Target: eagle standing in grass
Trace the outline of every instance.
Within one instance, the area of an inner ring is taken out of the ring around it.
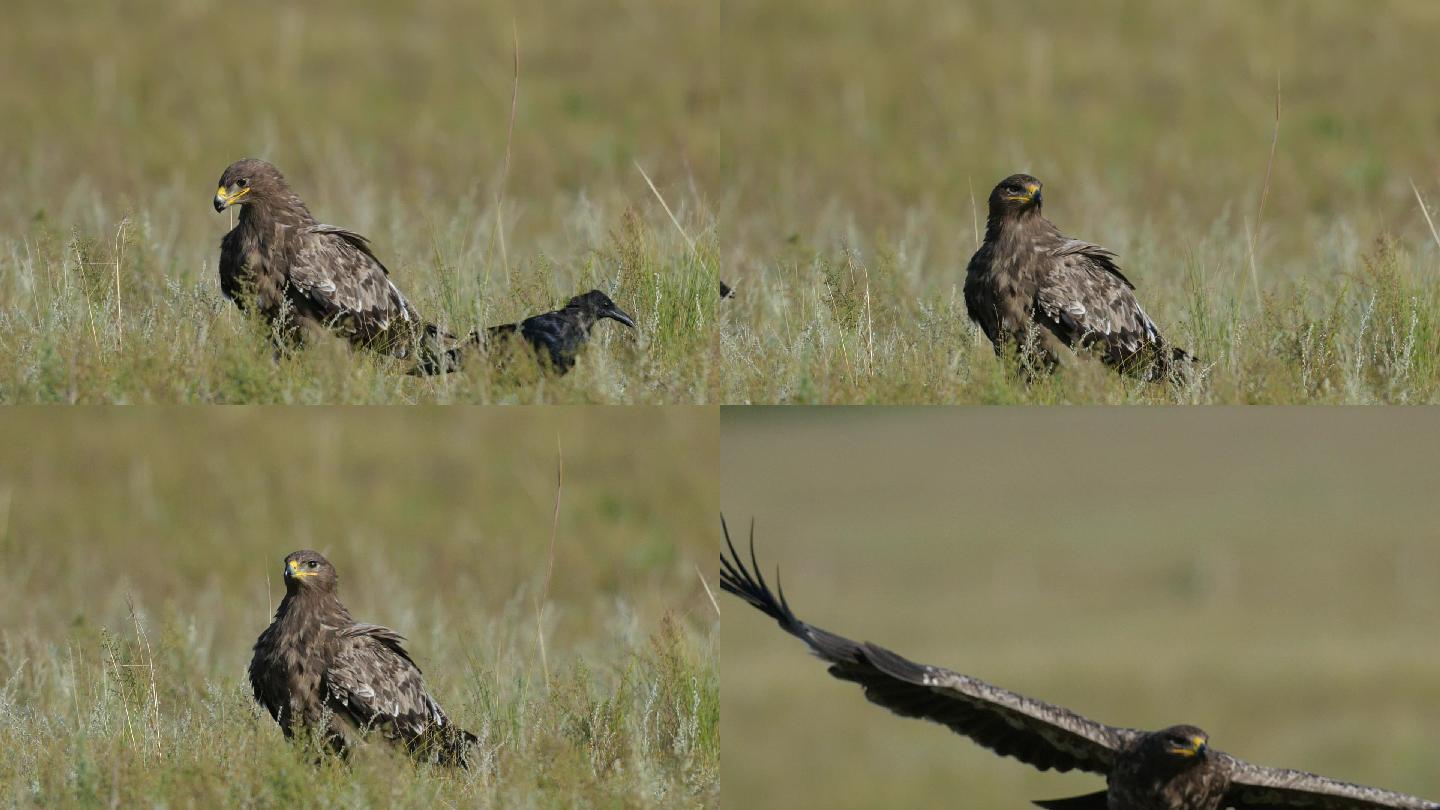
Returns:
[[[219,269],[222,292],[243,310],[254,311],[266,320],[282,344],[300,343],[308,332],[332,330],[352,343],[398,358],[411,358],[418,346],[421,365],[432,366],[440,343],[449,337],[433,325],[425,323],[389,277],[387,268],[377,259],[365,237],[345,229],[317,222],[274,165],[254,158],[236,161],[223,172],[213,201],[217,213],[233,205],[242,206],[238,224],[222,239]]]
[[[1074,798],[1035,802],[1053,810],[1256,810],[1289,808],[1317,810],[1440,810],[1440,804],[1390,791],[1347,783],[1308,773],[1253,765],[1211,748],[1207,734],[1194,726],[1176,726],[1153,732],[1104,725],[1054,705],[1016,694],[963,674],[910,661],[878,645],[856,642],[802,622],[792,613],[781,590],[778,598],[768,589],[755,560],[752,528],[750,572],[737,553],[721,518],[730,557],[722,556],[721,586],[777,621],[783,630],[803,640],[814,654],[828,663],[831,676],[859,684],[869,700],[901,716],[939,722],[1001,756],[1011,756],[1040,770],[1079,770],[1106,776],[1108,789]]]
[[[985,240],[969,262],[964,288],[967,310],[1000,354],[1007,347],[1034,352],[1044,369],[1051,370],[1069,350],[1092,349],[1109,365],[1152,382],[1183,372],[1191,359],[1184,350],[1169,345],[1133,295],[1134,285],[1120,272],[1114,253],[1098,245],[1065,237],[1042,214],[1042,184],[1031,175],[1015,174],[998,183],[990,196]]]
[[[404,639],[388,627],[354,622],[337,597],[337,574],[330,562],[317,552],[302,549],[284,558],[286,593],[271,624],[258,638],[248,673],[256,699],[279,724],[287,739],[307,731],[318,732],[328,749],[344,757],[365,733],[377,733],[421,760],[464,766],[467,750],[478,741],[474,735],[452,724],[425,688],[420,671],[402,645]]]

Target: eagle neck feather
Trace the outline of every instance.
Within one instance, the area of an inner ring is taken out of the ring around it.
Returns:
[[[301,589],[286,594],[277,612],[276,624],[280,626],[284,637],[302,639],[307,643],[313,643],[316,636],[328,635],[354,622],[334,593],[313,591],[309,589]]]
[[[277,225],[294,227],[316,225],[316,221],[304,203],[294,194],[286,190],[274,197],[268,197],[251,202],[242,206],[237,227],[260,233],[268,233]]]
[[[1024,211],[1012,216],[996,215],[988,215],[984,242],[992,245],[1001,243],[1020,244],[1043,241],[1052,241],[1060,239],[1057,228],[1035,208]]]

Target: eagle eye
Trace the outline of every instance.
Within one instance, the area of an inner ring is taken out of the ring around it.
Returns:
[[[308,567],[312,569],[318,567],[318,562],[314,560],[308,561]]]
[[[241,178],[237,183],[242,187],[248,187],[248,178]]]

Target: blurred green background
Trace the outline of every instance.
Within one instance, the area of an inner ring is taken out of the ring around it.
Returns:
[[[63,0],[7,2],[0,54],[0,311],[5,314],[7,359],[0,363],[0,398],[153,401],[707,401],[717,249],[711,196],[718,194],[717,74],[712,44],[719,8],[642,0],[453,3],[442,0],[288,3],[152,0],[115,5]],[[480,368],[449,382],[403,380],[375,372],[373,358],[342,354],[279,370],[219,292],[215,266],[230,214],[216,215],[209,202],[222,169],[246,155],[275,162],[318,219],[368,235],[398,285],[424,314],[460,331],[544,312],[591,287],[603,287],[641,323],[640,336],[614,341],[599,328],[593,372],[546,387],[529,380],[493,380]],[[650,175],[694,246],[679,234],[636,166]],[[519,39],[519,84],[510,140],[515,41]]]
[[[556,807],[590,803],[616,807],[704,806],[718,797],[718,617],[698,573],[712,551],[717,470],[718,428],[714,409],[431,409],[396,412],[275,409],[19,410],[0,420],[0,616],[0,794],[23,805],[162,804],[179,807],[306,805]],[[319,549],[338,567],[342,599],[356,619],[392,626],[404,635],[432,690],[454,720],[483,737],[482,750],[465,773],[417,771],[400,758],[373,751],[352,769],[315,768],[285,745],[274,722],[254,707],[245,678],[251,647],[284,592],[280,560],[299,547]],[[557,452],[563,461],[563,483],[556,517]]]
[[[1198,400],[1221,402],[1434,400],[1440,390],[1440,249],[1410,185],[1413,181],[1440,223],[1440,100],[1431,77],[1440,74],[1440,5],[1424,0],[1151,1],[864,0],[732,1],[726,5],[721,129],[725,176],[734,198],[724,215],[725,277],[742,292],[722,313],[723,392],[729,402],[920,402]],[[1214,365],[1207,390],[1190,393],[1128,385],[1104,373],[1075,374],[1056,390],[996,381],[990,349],[970,326],[959,291],[995,183],[1021,170],[1045,181],[1045,211],[1063,233],[1113,248],[1145,307],[1165,332]],[[1282,116],[1262,215],[1258,211],[1274,134],[1278,81]],[[1409,355],[1394,350],[1414,334]]]
[[[1193,722],[1210,732],[1214,746],[1264,765],[1298,768],[1434,798],[1440,795],[1440,651],[1434,640],[1440,621],[1440,531],[1435,504],[1440,433],[1428,411],[1225,409],[1183,414],[1129,409],[726,409],[722,413],[721,503],[740,548],[754,516],[757,555],[767,578],[778,568],[792,607],[803,620],[852,638],[877,642],[917,661],[946,666],[1116,725],[1150,728]],[[1101,787],[1095,776],[1045,774],[994,755],[937,725],[895,717],[865,701],[858,687],[832,679],[801,643],[728,594],[723,599],[723,798],[730,807],[1027,807],[1028,800],[1078,794]]]

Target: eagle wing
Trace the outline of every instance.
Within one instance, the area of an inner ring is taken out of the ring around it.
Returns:
[[[1440,804],[1400,793],[1349,783],[1299,771],[1264,767],[1240,760],[1222,752],[1215,753],[1230,773],[1231,785],[1223,806],[1237,810],[1268,810],[1284,808],[1304,808],[1308,810],[1380,810],[1384,808],[1407,810],[1440,810]]]
[[[1108,362],[1122,363],[1149,347],[1163,342],[1159,330],[1134,296],[1133,285],[1119,270],[1114,253],[1100,246],[1079,240],[1065,240],[1049,252],[1053,268],[1040,279],[1035,301],[1036,318],[1068,345],[1086,347],[1099,344]]]
[[[416,739],[433,727],[445,725],[448,721],[440,707],[425,690],[421,673],[402,646],[404,639],[392,630],[374,624],[354,624],[339,631],[336,648],[325,673],[327,705],[338,714],[344,714],[360,728],[381,730],[386,736],[407,741]]]
[[[731,557],[722,557],[721,588],[736,595],[774,619],[786,631],[806,642],[814,654],[830,663],[829,672],[835,677],[860,684],[869,700],[899,715],[939,722],[1001,756],[1009,756],[1041,770],[1069,771],[1075,769],[1106,775],[1120,750],[1140,732],[1099,724],[1063,708],[1013,693],[972,677],[938,667],[917,664],[877,645],[852,641],[803,622],[792,613],[780,589],[778,598],[769,590],[755,563],[752,526],[751,557],[754,574],[740,560],[721,518]]]
[[[387,268],[376,258],[365,237],[336,226],[317,224],[293,228],[289,244],[290,283],[317,306],[323,319],[351,337],[368,340],[386,332],[399,323],[419,323],[419,317],[399,289],[389,280]]]

